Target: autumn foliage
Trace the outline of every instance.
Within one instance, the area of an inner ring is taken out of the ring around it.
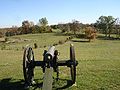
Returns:
[[[96,33],[97,33],[94,27],[89,27],[91,26],[85,28],[85,38],[90,40],[88,41],[90,42],[91,40],[95,40],[96,38]]]

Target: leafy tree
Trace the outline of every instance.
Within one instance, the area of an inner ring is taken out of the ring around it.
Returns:
[[[74,34],[75,35],[77,34],[75,33],[81,29],[79,22],[80,21],[74,20],[73,19],[71,26],[71,30]]]
[[[3,37],[3,33],[1,31],[0,33],[0,38],[2,38]]]
[[[45,27],[47,28],[47,31],[45,32],[51,33],[52,32],[52,28],[49,26]]]
[[[96,23],[97,25],[97,29],[98,27],[101,31],[102,30],[106,37],[108,36],[110,38],[111,33],[113,29],[113,27],[115,23],[116,19],[112,16],[100,16]]]
[[[11,31],[11,33],[12,31],[14,35],[18,35],[18,27],[16,26],[12,26]]]
[[[43,19],[42,17],[39,21],[40,26],[47,26],[48,22],[45,16]]]
[[[34,27],[34,22],[30,21],[29,23],[29,27]]]
[[[53,29],[58,29],[58,25],[51,25],[49,26]]]
[[[40,28],[38,25],[34,25],[32,28],[32,33],[41,33]]]
[[[48,22],[45,16],[43,19],[42,17],[39,21],[39,25],[41,29],[41,30],[45,32],[47,29]]]
[[[89,39],[89,43],[91,40],[91,39],[95,40],[96,38],[96,31],[94,27],[89,26],[85,28],[85,38]]]
[[[65,29],[64,24],[60,23],[59,22],[58,27],[62,32],[65,32]]]
[[[18,35],[19,35],[23,34],[23,29],[24,28],[20,27],[17,29]]]
[[[118,18],[117,17],[115,24],[116,37],[119,38],[120,38],[120,19]]]
[[[70,24],[68,23],[66,24],[65,25],[65,30],[68,34],[70,30]]]
[[[22,32],[23,34],[27,34],[30,33],[29,28],[30,30],[30,25],[29,21],[23,21],[22,24],[22,28],[23,28]]]

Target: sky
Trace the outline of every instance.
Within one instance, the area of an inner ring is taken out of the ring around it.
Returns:
[[[110,15],[116,18],[120,18],[120,10],[119,12],[120,6],[120,0],[0,0],[0,28],[6,27],[10,27],[14,25],[16,26],[20,26],[22,25],[22,21],[26,20],[33,21],[35,25],[36,24],[37,24],[40,18],[46,17],[50,26],[52,24],[65,23],[70,22],[75,19],[76,20],[80,21],[82,23],[95,23],[98,18],[103,15],[106,16]]]

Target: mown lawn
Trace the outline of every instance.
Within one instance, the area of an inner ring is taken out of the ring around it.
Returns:
[[[85,40],[77,39],[76,38],[71,41],[69,41],[64,44],[56,46],[56,49],[59,50],[60,54],[59,59],[62,60],[68,60],[69,58],[69,49],[70,43],[73,43],[75,48],[76,55],[76,59],[77,59],[79,63],[77,67],[77,78],[76,82],[77,86],[71,86],[63,89],[68,90],[119,90],[120,88],[120,41],[116,40],[97,40],[94,42],[89,43],[84,41]],[[9,50],[0,50],[0,90],[23,90],[23,84],[24,82],[22,68],[22,62],[23,50],[20,50],[13,49]],[[53,90],[56,90],[57,88],[61,88],[66,86],[70,79],[70,72],[68,68],[66,67],[61,67],[60,70],[60,79],[58,82],[54,80],[53,86]],[[52,44],[54,40],[53,41],[51,40],[50,42],[50,37],[53,38],[53,36],[57,42],[58,37],[59,39],[63,39],[67,37],[68,36],[59,36],[51,34],[48,34],[49,38],[48,38],[43,34],[42,38],[39,37],[38,44],[42,43],[44,43],[40,45],[44,45],[46,43],[50,43]],[[38,67],[39,68],[35,68],[35,80],[38,84],[31,88],[31,89],[36,90],[41,90],[41,88],[39,86],[39,85],[42,81],[43,73],[42,75],[42,70]],[[42,60],[43,57],[42,56],[44,50],[49,48],[47,46],[46,48],[42,48],[34,49],[35,57],[36,60]],[[37,40],[36,39],[33,35],[28,36],[24,35],[20,37],[23,38],[25,38],[33,40]],[[20,44],[16,44],[16,47],[21,47],[21,45]],[[35,42],[30,42],[30,44],[34,43]],[[49,40],[47,42],[46,38],[47,39]],[[22,44],[23,45],[27,43]],[[44,42],[45,39],[46,41]]]

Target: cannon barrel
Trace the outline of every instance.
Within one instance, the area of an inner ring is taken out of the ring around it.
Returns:
[[[47,67],[51,67],[52,66],[53,58],[54,58],[55,46],[51,46],[45,54],[44,56],[44,60],[47,65]]]
[[[53,47],[50,47],[44,56],[45,57],[45,61],[52,60],[54,57],[55,46],[51,46]]]

